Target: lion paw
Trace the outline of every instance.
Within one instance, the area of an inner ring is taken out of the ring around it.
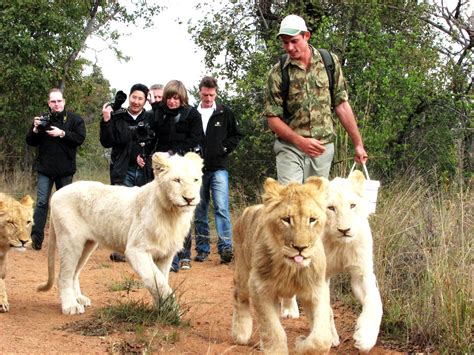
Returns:
[[[292,299],[282,299],[281,306],[281,317],[284,318],[295,318],[293,319],[299,318],[299,310],[297,302],[295,297],[290,298]]]
[[[295,349],[296,354],[325,354],[329,353],[330,347],[330,342],[317,340],[313,337],[299,336],[296,340]]]
[[[356,326],[356,330],[352,338],[355,340],[355,346],[359,351],[364,352],[369,352],[376,343],[378,334],[378,328],[373,327],[369,325],[370,326]]]
[[[84,306],[87,307],[91,305],[91,300],[87,297],[83,295],[81,295],[76,298],[76,299],[79,304]]]
[[[84,306],[78,303],[75,304],[68,307],[62,307],[62,313],[66,315],[70,315],[81,314],[85,312],[85,310]]]

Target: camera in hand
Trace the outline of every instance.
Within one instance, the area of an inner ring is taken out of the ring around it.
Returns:
[[[49,115],[43,115],[39,117],[39,124],[37,125],[37,129],[40,131],[46,131],[51,129],[51,116]]]
[[[113,110],[113,112],[117,111],[122,110],[122,106],[126,100],[127,98],[127,96],[122,90],[117,91],[117,92],[113,103],[109,103]]]
[[[142,143],[145,144],[151,141],[155,136],[155,132],[150,128],[149,124],[143,121],[139,121],[137,125],[133,126],[129,126],[130,130],[132,131],[133,139],[137,141],[138,143]]]

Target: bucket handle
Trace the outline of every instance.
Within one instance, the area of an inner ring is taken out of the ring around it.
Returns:
[[[369,174],[365,163],[362,163],[363,167],[367,180],[370,180]],[[357,163],[355,161],[350,171],[351,174],[354,169]]]

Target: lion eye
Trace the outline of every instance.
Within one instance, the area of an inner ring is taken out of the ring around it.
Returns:
[[[352,209],[356,207],[356,204],[352,203],[351,205],[350,203],[350,208]]]
[[[283,222],[287,224],[291,224],[291,219],[288,215],[287,217],[283,217],[282,220]]]
[[[181,179],[180,178],[176,178],[172,180],[175,182],[178,183],[182,182],[181,181]]]
[[[316,222],[318,220],[316,218],[312,217],[310,217],[309,220],[310,224],[312,224]]]
[[[327,208],[332,211],[335,212],[335,207],[333,206],[328,206]]]

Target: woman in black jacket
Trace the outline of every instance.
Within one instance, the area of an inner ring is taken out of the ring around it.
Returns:
[[[162,102],[152,103],[154,118],[150,126],[154,130],[156,142],[154,152],[167,152],[171,154],[178,154],[183,155],[188,152],[200,152],[204,137],[201,116],[197,109],[189,105],[187,91],[183,83],[177,80],[173,80],[165,85]],[[180,265],[182,269],[189,269],[191,258],[191,232],[189,232],[185,240],[183,249],[175,257],[170,271],[178,272]]]
[[[172,80],[165,86],[162,101],[157,103],[152,103],[154,117],[151,126],[155,133],[156,143],[154,152],[170,152],[172,155],[176,153],[182,155],[188,152],[200,150],[204,137],[200,113],[193,107],[188,104],[188,98],[187,91],[183,83],[177,80]]]

